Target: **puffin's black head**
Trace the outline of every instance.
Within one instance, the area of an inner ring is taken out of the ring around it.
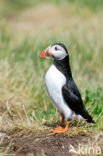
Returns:
[[[47,58],[54,58],[56,60],[61,60],[65,58],[68,54],[68,52],[64,44],[60,43],[56,43],[49,46],[49,47],[45,49],[40,53],[40,57]]]

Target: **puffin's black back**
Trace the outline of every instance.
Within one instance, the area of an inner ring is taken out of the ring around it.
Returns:
[[[68,55],[64,58],[65,59],[59,60],[54,59],[54,64],[58,70],[62,72],[66,77],[67,78],[72,78],[72,75],[69,63],[69,56]]]
[[[69,89],[81,99],[81,96],[79,91],[73,79],[71,70],[69,60],[69,55],[64,58],[65,59],[59,60],[54,60],[54,64],[59,71],[63,74],[65,75],[66,79],[66,85],[68,85]]]

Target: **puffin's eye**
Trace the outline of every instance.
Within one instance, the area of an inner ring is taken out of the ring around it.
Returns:
[[[56,52],[58,49],[56,46],[55,48]]]

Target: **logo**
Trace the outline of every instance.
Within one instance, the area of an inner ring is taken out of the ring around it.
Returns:
[[[100,137],[103,136],[103,132],[102,134],[100,134],[95,137],[95,141],[94,141],[92,146],[88,145],[78,144],[78,146],[76,148],[72,145],[70,144],[69,148],[69,152],[72,153],[76,154],[89,155],[101,155],[102,151],[101,147],[99,146],[100,144]]]
[[[69,144],[71,145],[68,147],[70,147],[69,151],[70,153],[79,154],[86,155],[86,154],[90,155],[93,154],[100,155],[101,153],[101,147],[97,146],[92,147],[94,146],[81,145],[80,143],[76,149],[73,145]]]

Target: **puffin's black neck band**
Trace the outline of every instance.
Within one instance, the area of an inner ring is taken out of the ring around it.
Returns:
[[[69,63],[69,56],[66,56],[64,59],[60,60],[55,60],[54,58],[54,64],[58,70],[62,72],[67,78],[72,78],[72,75]]]

